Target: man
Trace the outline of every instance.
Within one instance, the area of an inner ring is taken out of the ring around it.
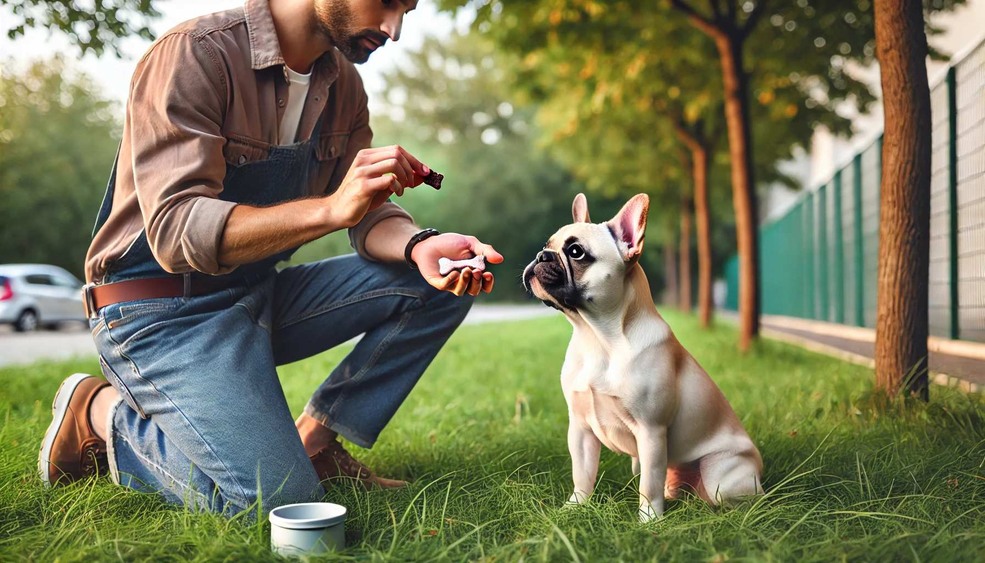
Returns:
[[[370,486],[395,487],[405,483],[380,477],[347,454],[338,437],[369,448],[468,310],[475,295],[492,290],[493,274],[465,269],[441,277],[436,260],[442,256],[458,259],[481,255],[494,264],[504,257],[473,237],[418,228],[407,213],[388,199],[420,184],[430,169],[401,147],[371,148],[366,95],[352,63],[361,63],[388,40],[398,41],[404,15],[416,7],[416,0],[257,0],[248,0],[243,8],[193,19],[159,38],[139,63],[132,81],[121,147],[86,260],[86,303],[103,373],[109,381],[78,373],[62,383],[53,403],[53,420],[42,444],[38,467],[45,484],[75,480],[108,468],[113,481],[138,490],[159,492],[172,502],[230,514],[254,508],[260,499],[264,509],[319,497],[322,481],[343,476]],[[302,415],[293,422],[274,367],[319,353],[364,332],[363,338],[313,395]],[[275,271],[274,266],[300,245],[346,227],[356,254]]]

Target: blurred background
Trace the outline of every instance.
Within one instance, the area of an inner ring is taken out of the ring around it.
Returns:
[[[369,91],[376,145],[399,143],[446,176],[443,190],[412,190],[399,201],[421,225],[474,234],[506,255],[492,300],[525,301],[518,276],[556,227],[570,221],[570,202],[577,192],[587,192],[594,221],[608,219],[631,194],[647,191],[653,200],[644,263],[655,293],[686,310],[699,303],[699,266],[711,273],[718,305],[729,304],[729,261],[737,251],[729,147],[722,109],[728,100],[715,40],[695,27],[677,2],[509,1],[423,0],[406,19],[401,40],[380,50],[360,70]],[[118,143],[130,75],[152,38],[187,18],[240,5],[240,0],[101,1],[114,9],[100,16],[93,2],[49,2],[2,0],[0,4],[2,71],[0,78],[0,264],[26,262],[59,265],[79,277],[94,219]],[[786,0],[768,4],[724,1],[737,22],[749,25],[741,61],[747,82],[757,224],[784,217],[882,134],[871,1]],[[979,45],[985,32],[985,0],[949,1],[926,1],[927,32],[935,54],[928,66],[933,86],[949,68],[947,61]],[[350,251],[345,237],[332,235],[301,248],[294,260],[309,260]],[[695,213],[696,162],[705,164],[707,198]],[[103,36],[93,35],[86,13],[118,30]]]

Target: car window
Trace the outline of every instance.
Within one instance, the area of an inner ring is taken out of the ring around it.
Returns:
[[[44,274],[28,274],[25,278],[26,283],[34,285],[56,285],[53,279],[50,275]]]
[[[54,283],[59,286],[73,289],[78,288],[82,286],[81,282],[80,282],[73,277],[71,277],[64,275],[59,275],[54,278]]]

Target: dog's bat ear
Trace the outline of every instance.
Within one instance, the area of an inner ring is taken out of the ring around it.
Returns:
[[[582,222],[591,223],[588,208],[587,199],[583,193],[580,193],[575,196],[572,207],[572,214],[574,222]]]
[[[638,194],[628,201],[619,212],[608,224],[618,242],[624,261],[629,262],[637,262],[642,252],[649,202],[649,197],[645,194]]]

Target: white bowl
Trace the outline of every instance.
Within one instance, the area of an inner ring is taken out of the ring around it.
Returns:
[[[271,525],[271,550],[285,556],[317,554],[344,548],[344,522],[348,511],[345,507],[338,504],[319,502],[286,505],[275,508],[268,514]]]

